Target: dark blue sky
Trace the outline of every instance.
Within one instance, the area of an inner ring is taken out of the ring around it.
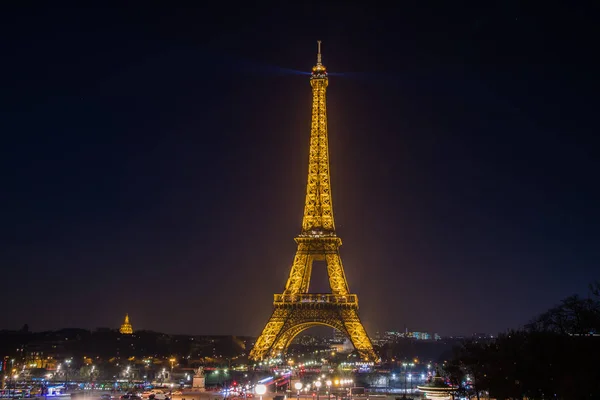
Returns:
[[[351,290],[359,294],[362,318],[369,332],[394,329],[429,330],[443,334],[494,333],[518,326],[570,294],[586,292],[587,284],[598,278],[600,216],[597,59],[593,38],[599,34],[588,10],[537,2],[507,1],[479,3],[416,2],[391,8],[313,4],[221,6],[206,8],[163,7],[91,8],[3,7],[0,11],[0,114],[2,185],[0,193],[0,262],[2,266],[3,328],[18,328],[27,322],[33,330],[77,327],[118,326],[127,311],[135,328],[180,333],[257,335],[271,312],[272,293],[282,291],[296,247],[293,238],[300,230],[307,170],[311,91],[306,74],[315,62],[316,40],[323,40],[323,60],[331,74],[328,101],[333,198],[337,229],[344,242],[341,252]],[[324,273],[315,272],[313,289],[325,290]]]

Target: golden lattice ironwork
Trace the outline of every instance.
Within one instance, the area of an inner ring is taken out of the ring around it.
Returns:
[[[339,252],[342,243],[340,238],[336,236],[331,195],[326,105],[326,91],[328,80],[326,69],[321,60],[320,41],[316,64],[313,68],[310,82],[312,87],[312,115],[307,188],[301,234],[295,238],[298,246],[286,285],[282,294],[274,294],[274,311],[250,353],[250,359],[258,360],[277,355],[285,351],[295,337],[304,330],[317,325],[326,325],[337,329],[346,334],[363,359],[374,361],[378,359],[371,342],[358,316],[358,299],[356,294],[350,294]],[[331,293],[308,293],[313,263],[316,259],[326,261]]]

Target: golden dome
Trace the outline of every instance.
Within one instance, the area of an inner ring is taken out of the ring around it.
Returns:
[[[132,334],[133,332],[132,326],[130,323],[128,313],[127,315],[126,313],[124,322],[121,326],[119,330],[120,333],[123,334]]]

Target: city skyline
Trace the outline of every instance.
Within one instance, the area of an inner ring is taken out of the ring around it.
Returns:
[[[352,292],[361,296],[361,318],[369,334],[401,327],[453,336],[479,332],[494,334],[518,327],[572,293],[586,294],[587,284],[597,279],[600,215],[596,206],[600,197],[595,181],[599,164],[591,152],[599,144],[593,117],[590,55],[576,39],[588,27],[585,17],[570,9],[516,7],[516,3],[465,10],[440,4],[437,11],[408,6],[388,9],[323,6],[318,14],[309,6],[258,7],[240,19],[217,8],[98,9],[2,6],[11,18],[0,28],[8,41],[2,45],[4,56],[1,131],[10,133],[0,158],[8,177],[2,198],[2,240],[0,261],[4,267],[4,297],[10,300],[0,329],[19,329],[25,322],[35,331],[65,328],[119,327],[126,312],[135,328],[172,333],[258,336],[270,313],[273,293],[281,292],[300,231],[310,129],[310,69],[314,61],[316,40],[323,40],[323,61],[330,73],[328,100],[332,187],[342,257]],[[313,271],[314,291],[326,291],[325,271]],[[565,21],[561,29],[551,25],[558,15]]]
[[[130,321],[129,314],[125,314],[121,324],[117,327],[113,326],[100,326],[93,328],[67,327],[51,330],[30,330],[29,324],[25,324],[18,329],[8,329],[4,328],[0,329],[0,333],[11,333],[28,334],[33,333],[37,334],[54,333],[65,331],[75,331],[82,330],[90,332],[108,332],[119,333],[122,335],[134,335],[140,332],[162,334],[172,336],[211,337],[211,336],[257,338],[257,336],[228,334],[224,335],[200,334],[191,334],[183,332],[177,332],[157,331],[141,328],[143,329],[134,328]],[[497,336],[488,332],[472,332],[461,335],[441,335],[437,332],[412,329],[405,327],[401,329],[394,328],[381,331],[375,331],[371,336],[374,345],[379,345],[379,343],[401,339],[432,340],[467,338],[492,338]],[[326,326],[321,326],[314,329],[309,329],[296,337],[299,338],[306,335],[336,342],[347,342],[351,344],[348,337],[343,333],[334,328]]]

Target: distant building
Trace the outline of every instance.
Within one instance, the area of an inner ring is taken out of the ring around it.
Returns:
[[[352,343],[349,338],[345,338],[340,342],[334,343],[330,345],[330,349],[338,353],[342,353],[343,354],[352,352],[354,349],[354,347]]]
[[[486,333],[473,333],[472,338],[478,340],[494,339],[494,336]]]
[[[333,329],[333,343],[342,344],[344,343],[346,339],[346,335],[344,333],[337,329]]]
[[[124,322],[121,326],[119,330],[120,333],[123,334],[133,334],[133,331],[131,323],[130,324],[128,313],[127,315],[126,313]]]
[[[412,332],[412,337],[417,340],[429,340],[431,339],[431,335],[429,333],[425,332]]]
[[[404,337],[404,334],[402,332],[394,331],[387,331],[385,332],[384,333],[383,340],[386,342],[394,342],[398,340],[400,338]]]
[[[441,340],[440,334],[434,333],[432,334],[428,332],[410,331],[406,330],[404,331],[386,331],[381,337],[378,332],[375,340],[381,345],[387,343],[394,343],[399,341],[408,339],[411,340],[419,340],[424,341]]]

